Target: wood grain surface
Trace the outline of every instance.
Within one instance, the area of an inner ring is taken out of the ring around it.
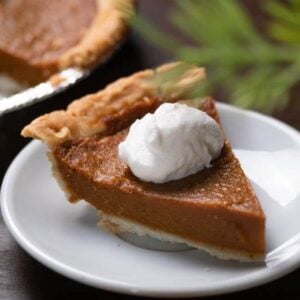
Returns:
[[[108,83],[120,77],[141,69],[154,66],[172,59],[169,55],[150,45],[140,36],[133,32],[128,40],[106,65],[100,67],[88,78],[65,92],[44,102],[18,112],[11,113],[0,118],[0,183],[7,168],[12,160],[25,144],[29,141],[20,137],[20,131],[23,126],[40,114],[56,109],[63,108],[74,99],[102,88]],[[82,299],[134,299],[134,297],[112,293],[89,287],[68,279],[48,269],[32,258],[19,247],[10,234],[3,222],[2,216],[0,216],[0,300]],[[223,296],[214,297],[209,299],[254,299],[258,297],[271,297],[300,299],[300,269],[286,276],[268,284],[250,290]],[[175,31],[167,23],[164,17],[172,6],[172,0],[144,0],[139,2],[139,11],[167,31]],[[300,130],[300,116],[296,101],[290,107],[283,112],[275,114],[277,117]],[[253,15],[259,26],[261,17],[252,6],[255,1],[243,1],[251,10]],[[294,97],[297,98],[297,90]]]

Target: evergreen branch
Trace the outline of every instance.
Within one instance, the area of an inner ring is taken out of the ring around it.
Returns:
[[[170,20],[178,29],[192,40],[193,46],[181,43],[173,37],[161,31],[148,21],[139,16],[134,16],[132,20],[133,26],[147,38],[155,44],[171,53],[177,58],[188,63],[194,63],[202,65],[207,68],[208,79],[191,91],[191,95],[197,98],[220,89],[227,93],[229,101],[243,107],[259,109],[268,112],[283,108],[288,102],[290,89],[299,82],[300,76],[300,0],[288,0],[285,4],[277,0],[268,0],[262,5],[262,9],[271,17],[268,27],[269,36],[275,39],[280,43],[274,43],[262,36],[256,29],[247,13],[241,6],[237,0],[187,0],[183,1],[177,0],[175,10],[170,16]],[[164,74],[174,79],[176,72],[172,75]],[[167,80],[163,77],[156,80]]]
[[[272,21],[270,22],[269,29],[270,35],[275,39],[281,42],[287,43],[298,44],[300,43],[300,1],[298,0],[296,1],[290,1],[289,7],[287,4],[271,1],[267,1],[265,5],[266,10],[272,18]]]
[[[165,50],[172,52],[177,48],[180,47],[180,43],[174,39],[173,39],[166,34],[160,31],[154,26],[149,22],[146,20],[136,15],[131,19],[131,23],[133,27],[138,29],[138,30],[142,35],[147,36],[148,40],[154,44]]]

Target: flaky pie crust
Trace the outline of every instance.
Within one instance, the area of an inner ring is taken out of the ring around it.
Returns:
[[[42,140],[51,148],[61,143],[74,138],[88,136],[105,131],[107,128],[107,121],[113,116],[147,103],[154,102],[172,102],[184,99],[193,86],[197,85],[205,76],[205,69],[194,66],[189,68],[181,73],[175,80],[162,82],[158,85],[155,81],[155,76],[171,70],[178,66],[181,63],[169,63],[156,68],[138,72],[128,77],[122,78],[109,85],[104,89],[94,94],[88,95],[71,103],[66,110],[55,111],[37,118],[24,128],[21,133],[25,137],[30,137]]]
[[[128,22],[127,17],[121,10],[122,5],[126,5],[127,10],[134,10],[135,0],[96,0],[98,9],[98,13],[96,16],[89,29],[81,40],[78,45],[70,49],[61,56],[59,60],[59,69],[64,69],[70,67],[86,68],[96,64],[104,60],[124,37],[128,29]]]

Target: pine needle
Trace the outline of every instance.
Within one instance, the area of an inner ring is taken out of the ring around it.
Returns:
[[[194,45],[188,45],[180,42],[174,37],[166,33],[144,18],[136,15],[132,19],[133,27],[153,43],[173,54],[175,58],[190,63],[194,63],[206,67],[209,78],[191,92],[192,96],[197,98],[221,89],[228,95],[228,100],[236,105],[261,110],[270,113],[277,109],[281,109],[288,104],[290,89],[300,81],[300,0],[289,0],[284,3],[278,0],[271,0],[261,1],[261,9],[271,17],[267,29],[269,38],[262,36],[256,29],[247,13],[238,0],[177,0],[175,9],[169,17],[174,26],[192,41]],[[156,79],[165,81],[166,77]]]

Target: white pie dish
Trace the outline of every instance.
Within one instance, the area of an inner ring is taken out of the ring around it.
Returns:
[[[95,287],[131,294],[164,297],[170,296],[175,297],[202,296],[220,294],[244,289],[265,283],[290,272],[300,266],[300,222],[298,215],[300,203],[296,198],[283,207],[269,197],[258,186],[254,185],[267,217],[266,235],[267,247],[266,264],[248,264],[229,261],[221,261],[197,250],[192,250],[172,252],[147,250],[130,245],[117,237],[109,234],[96,227],[98,216],[92,208],[83,202],[73,205],[68,203],[51,175],[50,166],[46,157],[46,147],[38,142],[32,142],[23,149],[11,165],[4,179],[1,192],[1,207],[5,222],[16,240],[31,255],[50,268],[70,278]],[[224,104],[217,105],[225,132],[232,144],[233,148],[273,151],[289,148],[300,149],[300,136],[298,132],[278,121],[260,114],[238,109]]]

